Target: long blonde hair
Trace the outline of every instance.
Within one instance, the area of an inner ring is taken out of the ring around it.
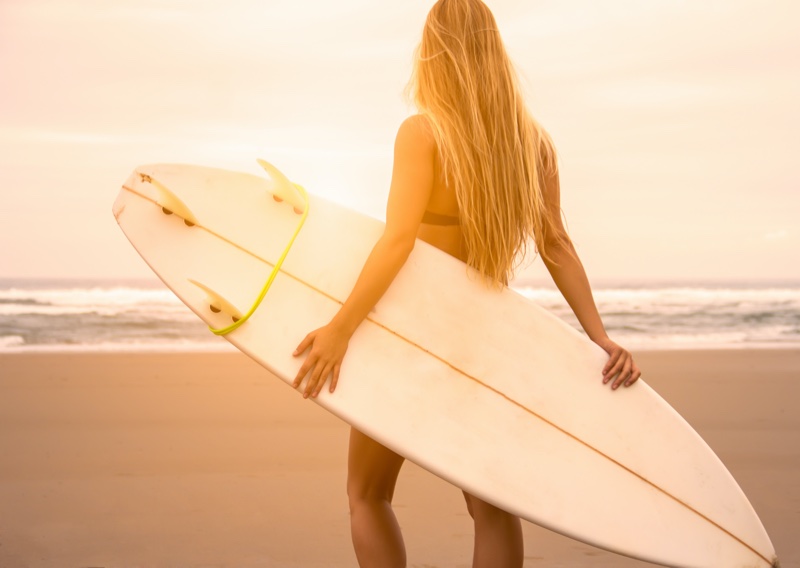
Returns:
[[[437,146],[445,182],[456,191],[467,255],[467,263],[489,279],[499,283],[508,282],[532,239],[539,254],[548,259],[547,242],[563,241],[568,237],[557,231],[543,200],[544,176],[557,174],[555,148],[548,134],[529,114],[518,84],[517,76],[505,49],[492,13],[481,0],[439,0],[429,12],[417,52],[408,91],[420,113],[429,119]]]

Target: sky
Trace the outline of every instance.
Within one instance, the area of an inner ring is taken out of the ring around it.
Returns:
[[[382,219],[389,187],[393,140],[400,122],[415,111],[402,96],[430,1],[312,0],[301,2],[263,0],[0,0],[0,174],[3,180],[0,213],[0,277],[150,278],[151,274],[115,224],[110,208],[122,183],[137,165],[159,162],[192,163],[258,173],[257,157],[267,159],[310,191]],[[488,0],[522,80],[531,111],[552,135],[560,154],[562,205],[572,237],[591,280],[733,280],[800,279],[800,34],[800,3],[790,0]],[[523,270],[520,278],[547,276],[538,260]]]

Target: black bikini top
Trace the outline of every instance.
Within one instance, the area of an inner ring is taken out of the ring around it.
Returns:
[[[459,225],[460,221],[458,216],[445,215],[425,210],[421,223],[426,224],[444,226],[452,226]]]

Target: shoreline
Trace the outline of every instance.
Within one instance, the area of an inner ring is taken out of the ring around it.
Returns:
[[[186,356],[200,354],[231,354],[242,353],[235,346],[223,340],[222,342],[202,343],[178,347],[173,346],[159,347],[157,343],[146,347],[137,346],[128,348],[123,344],[113,344],[102,348],[90,344],[83,346],[68,346],[64,345],[48,346],[24,347],[13,346],[9,349],[0,349],[0,357],[27,355],[80,355],[84,356],[101,355],[137,356],[166,355]],[[768,343],[732,344],[704,344],[688,346],[655,347],[651,346],[638,347],[634,345],[630,350],[635,356],[642,355],[648,358],[651,354],[664,353],[724,353],[740,351],[748,352],[791,351],[800,352],[800,343]]]
[[[345,484],[348,426],[298,394],[240,352],[203,353],[0,353],[0,510],[13,513],[0,516],[0,566],[120,566],[341,567],[356,565],[350,544]],[[800,419],[789,404],[800,399],[800,349],[635,350],[646,381],[692,424],[728,467],[761,517],[784,566],[800,565],[800,546],[795,537],[800,527]],[[405,535],[410,566],[469,566],[472,529],[459,490],[408,462],[401,473],[394,504]],[[653,565],[613,555],[524,522],[527,567],[644,567]]]

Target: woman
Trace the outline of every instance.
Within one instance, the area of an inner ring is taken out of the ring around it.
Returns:
[[[557,285],[590,338],[610,354],[602,375],[604,384],[631,386],[641,375],[630,354],[608,338],[594,303],[588,280],[561,221],[558,168],[554,148],[548,135],[528,114],[491,11],[479,0],[439,0],[428,14],[410,85],[419,114],[404,121],[396,136],[393,171],[384,232],[370,254],[348,299],[328,325],[309,333],[297,347],[295,357],[310,350],[293,383],[296,389],[308,375],[303,397],[316,397],[327,382],[333,393],[350,337],[392,282],[419,238],[466,262],[492,286],[506,284],[531,238]],[[395,483],[404,458],[352,428],[349,449],[347,486],[351,513],[352,538],[360,567],[406,566],[403,538],[391,507]],[[466,493],[467,508],[475,523],[473,567],[522,567],[523,549],[520,520]]]

